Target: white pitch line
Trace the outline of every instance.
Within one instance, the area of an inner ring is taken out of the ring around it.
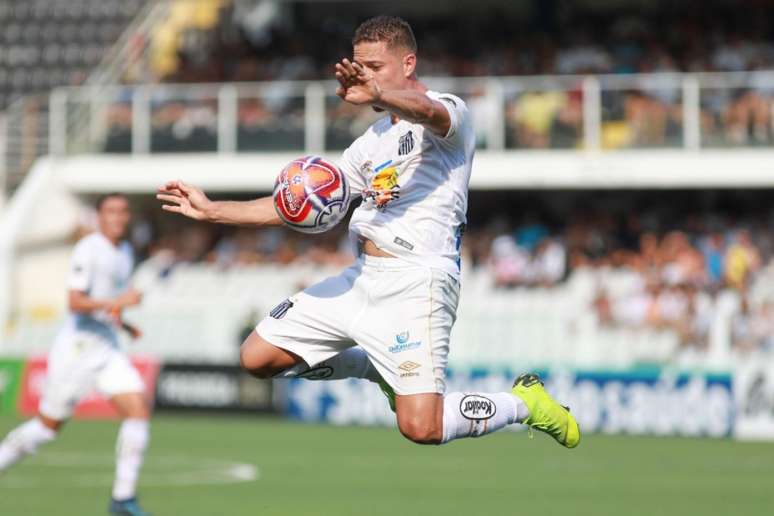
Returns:
[[[225,461],[217,459],[176,456],[157,456],[153,455],[146,463],[140,476],[140,487],[191,486],[249,482],[257,480],[260,476],[260,471],[255,465],[246,463]],[[14,489],[35,488],[47,486],[82,488],[100,486],[110,486],[113,481],[113,473],[90,473],[58,475],[55,479],[41,479],[26,473],[16,476],[13,471],[9,471],[0,476],[0,489]],[[114,457],[99,454],[67,453],[44,453],[29,462],[29,467],[60,468],[74,468],[113,467]],[[170,467],[175,468],[168,471],[162,470]],[[162,471],[153,471],[161,467]]]

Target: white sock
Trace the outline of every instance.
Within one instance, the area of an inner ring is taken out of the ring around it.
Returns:
[[[126,419],[121,425],[118,436],[116,450],[116,471],[112,494],[114,500],[126,500],[135,496],[137,482],[147,446],[149,441],[149,421],[140,419]]]
[[[277,374],[274,378],[285,378],[296,377],[314,380],[336,380],[348,378],[361,378],[376,382],[382,378],[372,364],[366,352],[361,348],[356,346],[348,349],[323,362],[309,368],[304,362]]]
[[[470,437],[477,437],[494,432],[508,425],[521,422],[528,417],[529,412],[525,404],[517,397],[509,393],[465,393],[455,392],[445,396],[444,401],[443,424],[443,444],[455,439]]]
[[[26,456],[35,453],[40,445],[47,443],[55,439],[57,435],[55,431],[47,427],[37,418],[33,418],[11,431],[4,440],[0,444],[0,471],[3,471],[19,461]]]

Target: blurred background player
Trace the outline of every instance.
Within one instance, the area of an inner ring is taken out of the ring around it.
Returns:
[[[390,113],[375,123],[345,151],[339,165],[351,184],[352,194],[364,198],[350,219],[350,231],[359,242],[359,260],[337,277],[327,279],[280,303],[242,344],[241,364],[260,379],[281,376],[331,380],[354,377],[379,382],[388,396],[402,435],[419,444],[442,444],[458,438],[481,436],[518,422],[546,432],[566,447],[576,447],[581,437],[575,419],[546,393],[536,375],[521,375],[510,393],[444,393],[450,334],[456,317],[460,282],[460,246],[466,220],[468,188],[476,139],[466,102],[453,95],[430,91],[416,78],[417,46],[411,26],[400,17],[378,16],[363,22],[354,33],[354,60],[344,59],[336,65],[337,95],[346,102]],[[163,185],[157,198],[171,203],[164,208],[200,220],[229,224],[279,225],[271,196],[247,202],[211,202],[201,190],[178,181]]]
[[[137,480],[149,439],[149,425],[150,411],[144,396],[144,386],[139,374],[119,347],[118,328],[124,329],[133,339],[141,336],[138,329],[122,320],[122,309],[141,303],[141,293],[128,285],[135,261],[131,245],[124,239],[131,218],[128,200],[123,194],[112,193],[102,197],[96,202],[98,230],[78,241],[72,256],[68,284],[69,318],[56,339],[48,357],[47,383],[40,403],[38,416],[17,427],[0,444],[0,471],[6,470],[26,456],[34,453],[41,445],[54,440],[65,422],[71,417],[77,402],[94,388],[109,399],[123,419],[117,440],[115,477],[109,510],[111,514],[137,516],[146,514],[137,504],[135,494]]]

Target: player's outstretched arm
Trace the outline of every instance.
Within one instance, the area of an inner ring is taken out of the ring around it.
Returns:
[[[446,136],[449,132],[451,124],[450,116],[445,106],[440,102],[429,98],[425,94],[415,90],[382,90],[379,99],[372,104],[394,114],[400,118],[413,123],[421,124],[440,136]]]
[[[196,220],[222,224],[263,226],[280,225],[281,221],[274,208],[272,196],[246,201],[211,201],[201,189],[178,180],[169,182],[159,188],[156,198],[168,204],[162,204],[162,209],[183,215]]]
[[[345,58],[335,66],[335,75],[340,84],[337,90],[337,95],[344,100],[357,105],[364,104],[369,104],[394,114],[398,117],[407,121],[423,125],[438,135],[444,136],[448,134],[451,124],[451,118],[447,109],[442,103],[426,96],[423,92],[411,89],[401,90],[386,90],[381,88],[372,72],[357,62],[352,62]]]

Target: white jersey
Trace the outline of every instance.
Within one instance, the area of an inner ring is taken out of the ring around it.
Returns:
[[[427,96],[442,103],[449,112],[451,123],[448,135],[440,136],[421,125],[402,120],[394,124],[388,116],[376,122],[344,152],[339,165],[349,181],[352,194],[362,196],[362,203],[353,213],[349,228],[355,235],[370,239],[380,248],[404,260],[442,270],[456,277],[459,273],[459,252],[466,219],[468,188],[475,145],[475,136],[470,113],[464,101],[453,95],[428,91]]]
[[[133,251],[130,244],[124,240],[116,247],[101,232],[95,232],[83,238],[76,244],[72,257],[67,285],[68,289],[82,291],[92,298],[102,300],[115,298],[127,290],[134,263]],[[112,318],[104,311],[96,311],[89,314],[70,313],[63,332],[68,333],[89,333],[106,340],[113,344],[117,344],[117,333]]]

